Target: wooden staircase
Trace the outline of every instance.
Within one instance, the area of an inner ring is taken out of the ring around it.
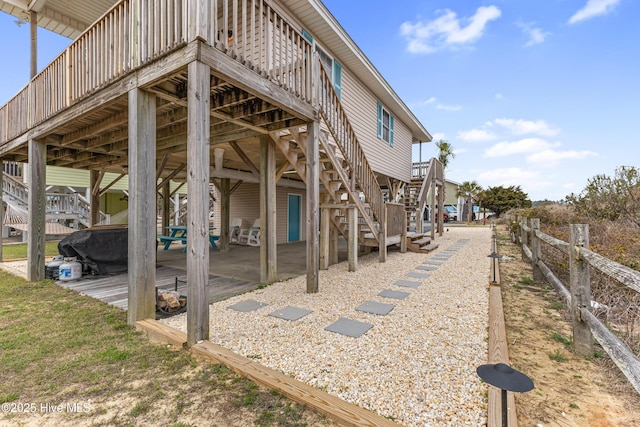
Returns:
[[[415,224],[414,232],[422,233],[423,229],[423,220],[422,215],[428,203],[430,204],[432,213],[438,210],[443,210],[443,193],[444,183],[443,168],[441,163],[436,158],[432,158],[430,161],[422,163],[413,163],[412,179],[409,185],[405,185],[405,208],[407,215],[407,224]],[[435,225],[432,220],[431,235],[431,239],[435,238]],[[441,222],[438,228],[442,228]],[[438,202],[436,207],[436,197]]]
[[[369,165],[362,149],[342,107],[331,82],[324,70],[321,66],[321,79],[319,100],[320,108],[320,115],[322,119],[319,138],[319,169],[320,181],[326,194],[324,206],[330,205],[331,222],[346,239],[348,235],[347,208],[354,207],[358,210],[358,244],[365,246],[380,246],[379,232],[385,209],[382,191],[375,175]],[[287,163],[281,167],[277,174],[279,178],[289,168],[293,168],[306,183],[306,160],[308,143],[306,128],[297,126],[286,131],[270,133],[271,138],[287,159]]]
[[[90,206],[88,201],[83,197],[77,193],[47,193],[45,201],[46,222],[75,221],[85,227],[90,227]],[[1,200],[7,204],[11,213],[5,219],[5,223],[28,223],[28,194],[29,190],[28,185],[23,182],[21,178],[6,174],[4,174],[2,184],[2,195]],[[107,215],[100,211],[100,218],[106,221]]]
[[[438,244],[432,241],[432,238],[428,235],[424,233],[409,232],[407,235],[407,249],[412,252],[421,253],[427,253],[434,250],[438,248]]]

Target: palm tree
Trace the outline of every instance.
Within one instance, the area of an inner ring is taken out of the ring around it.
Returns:
[[[471,223],[472,219],[473,207],[473,202],[477,195],[483,191],[482,187],[475,181],[464,181],[458,188],[456,196],[466,198],[469,209],[468,214],[468,223]]]
[[[434,144],[439,149],[438,155],[438,159],[441,164],[443,169],[442,174],[442,182],[443,180],[442,189],[442,200],[444,200],[446,196],[445,192],[446,188],[446,180],[445,175],[446,169],[451,159],[455,158],[454,147],[446,140],[441,139]]]
[[[454,147],[446,140],[440,139],[435,145],[439,151],[438,155],[438,159],[442,164],[444,169],[446,169],[450,160],[455,158]]]

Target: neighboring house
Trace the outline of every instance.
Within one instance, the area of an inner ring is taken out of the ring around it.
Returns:
[[[221,231],[221,248],[228,248],[229,218],[240,217],[249,224],[256,218],[261,218],[261,282],[272,282],[276,276],[276,243],[307,240],[307,291],[318,291],[318,271],[334,258],[334,241],[342,234],[351,244],[378,247],[383,261],[388,243],[401,234],[405,206],[390,204],[412,178],[412,144],[431,140],[431,136],[319,0],[222,0],[211,2],[192,0],[138,0],[110,1],[46,0],[29,3],[38,10],[28,11],[28,2],[0,0],[0,9],[20,18],[27,18],[61,34],[79,38],[0,110],[0,157],[8,161],[29,162],[30,222],[36,230],[45,213],[39,206],[46,193],[46,165],[88,170],[91,189],[106,187],[105,172],[129,176],[129,323],[152,315],[156,265],[149,257],[154,254],[157,192],[162,193],[162,224],[169,224],[170,182],[185,182],[188,187],[189,244],[187,259],[191,315],[197,319],[187,333],[190,344],[208,334],[206,305],[193,298],[205,289],[208,273],[207,232],[211,183],[215,186],[214,220]],[[30,234],[30,278],[38,279],[43,271],[43,237]],[[92,213],[98,209],[99,201],[92,196]]]

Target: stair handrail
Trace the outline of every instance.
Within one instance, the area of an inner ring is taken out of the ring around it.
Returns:
[[[12,176],[7,174],[3,176],[2,185],[3,183],[2,189],[3,193],[13,198],[26,204],[26,200],[28,200],[28,190],[25,184],[16,179]]]
[[[428,163],[424,177],[417,199],[416,208],[418,212],[422,213],[427,202],[428,197],[431,186],[429,185],[433,178],[435,171],[435,163],[436,159],[432,158]]]
[[[379,222],[384,216],[384,201],[382,191],[375,175],[371,169],[362,148],[341,104],[330,79],[324,68],[320,65],[320,92],[318,98],[321,116],[327,125],[352,174],[359,186],[372,210],[375,217]]]
[[[61,211],[74,213],[78,215],[78,220],[86,226],[90,226],[90,204],[83,196],[77,193],[47,193],[45,204],[47,214],[54,214]],[[10,175],[3,175],[3,182],[2,194],[10,197],[18,203],[25,207],[28,206],[28,186]],[[99,215],[99,220],[106,221],[110,217],[100,210]],[[52,200],[56,200],[59,202],[54,204]],[[21,207],[20,211],[24,211]]]

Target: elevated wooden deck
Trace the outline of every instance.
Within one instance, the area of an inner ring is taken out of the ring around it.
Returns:
[[[128,308],[128,278],[127,273],[105,277],[84,276],[81,280],[71,281],[58,281],[57,284],[80,293],[100,300],[125,310]],[[217,302],[258,288],[259,284],[239,279],[215,275],[209,275],[209,281],[207,289],[209,303]],[[186,296],[187,291],[187,270],[165,266],[159,266],[156,270],[156,285],[159,290],[173,290],[176,277],[179,281],[178,292]]]
[[[314,116],[311,104],[311,67],[312,47],[299,31],[274,10],[266,0],[216,0],[206,3],[206,13],[201,18],[207,27],[203,34],[191,35],[189,0],[123,0],[84,33],[0,110],[0,156],[6,161],[28,161],[27,141],[32,138],[47,140],[47,165],[127,173],[128,127],[128,92],[137,86],[157,95],[157,151],[159,157],[168,156],[163,162],[159,177],[185,178],[187,119],[186,97],[188,73],[187,64],[197,59],[211,66],[210,104],[212,145],[228,149],[224,167],[252,172],[245,158],[257,158],[258,148],[247,148],[253,152],[244,156],[241,140],[268,132],[304,124]],[[234,36],[219,37],[222,33]]]

